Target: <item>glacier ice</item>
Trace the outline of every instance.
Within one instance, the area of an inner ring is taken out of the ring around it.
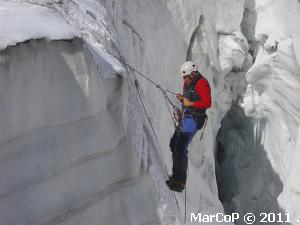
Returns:
[[[7,4],[7,3],[0,7],[0,25],[1,29],[0,34],[0,49],[4,49],[8,46],[11,46],[16,44],[27,40],[34,39],[44,38],[49,40],[53,40],[70,39],[80,34],[76,30],[71,28],[65,21],[57,12],[49,10],[49,9],[35,5],[25,7],[21,7],[20,5],[11,3]]]
[[[208,112],[209,119],[203,139],[199,144],[201,131],[197,135],[191,145],[189,155],[189,169],[186,198],[187,204],[187,224],[192,224],[189,216],[191,212],[208,214],[237,212],[241,213],[252,212],[257,215],[261,212],[289,213],[294,222],[300,216],[299,205],[299,183],[297,177],[299,154],[299,103],[300,5],[298,0],[236,0],[208,1],[204,0],[186,1],[175,0],[147,1],[131,0],[121,1],[73,0],[3,0],[0,4],[0,137],[0,224],[106,224],[184,224],[185,198],[184,194],[173,195],[167,188],[164,182],[172,164],[168,143],[173,131],[172,122],[163,97],[156,87],[141,78],[117,58],[120,58],[169,90],[180,91],[182,84],[178,74],[178,68],[185,59],[193,59],[212,86],[213,106]],[[148,116],[141,105],[139,95],[144,102]]]

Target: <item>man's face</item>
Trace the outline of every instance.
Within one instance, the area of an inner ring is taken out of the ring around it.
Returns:
[[[184,81],[188,86],[190,84],[192,80],[190,76],[191,75],[185,75],[187,76],[183,76]]]

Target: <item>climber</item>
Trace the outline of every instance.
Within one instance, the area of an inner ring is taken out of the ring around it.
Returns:
[[[181,193],[185,187],[187,176],[187,170],[188,160],[187,156],[188,152],[188,146],[196,132],[202,128],[205,122],[206,116],[206,109],[211,106],[211,90],[208,81],[199,73],[195,64],[191,61],[187,61],[180,67],[180,76],[184,78],[183,95],[179,93],[176,94],[177,99],[182,103],[182,114],[180,124],[176,129],[170,141],[170,147],[172,152],[173,164],[172,174],[166,182],[170,189]]]

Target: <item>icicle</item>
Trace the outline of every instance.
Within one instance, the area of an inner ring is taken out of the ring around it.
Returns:
[[[261,118],[259,117],[257,118],[255,118],[254,121],[253,132],[254,130],[254,139],[253,148],[254,152],[256,152],[256,148],[258,144],[258,142],[260,139],[259,134],[260,136],[260,126]]]

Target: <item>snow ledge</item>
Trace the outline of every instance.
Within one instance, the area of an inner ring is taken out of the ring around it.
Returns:
[[[19,43],[24,42],[31,39],[41,39],[52,40],[71,39],[75,37],[79,37],[79,33],[69,26],[66,22],[60,15],[53,11],[39,6],[30,6],[18,8],[8,5],[0,8],[0,50],[7,48],[9,46],[14,46]]]

